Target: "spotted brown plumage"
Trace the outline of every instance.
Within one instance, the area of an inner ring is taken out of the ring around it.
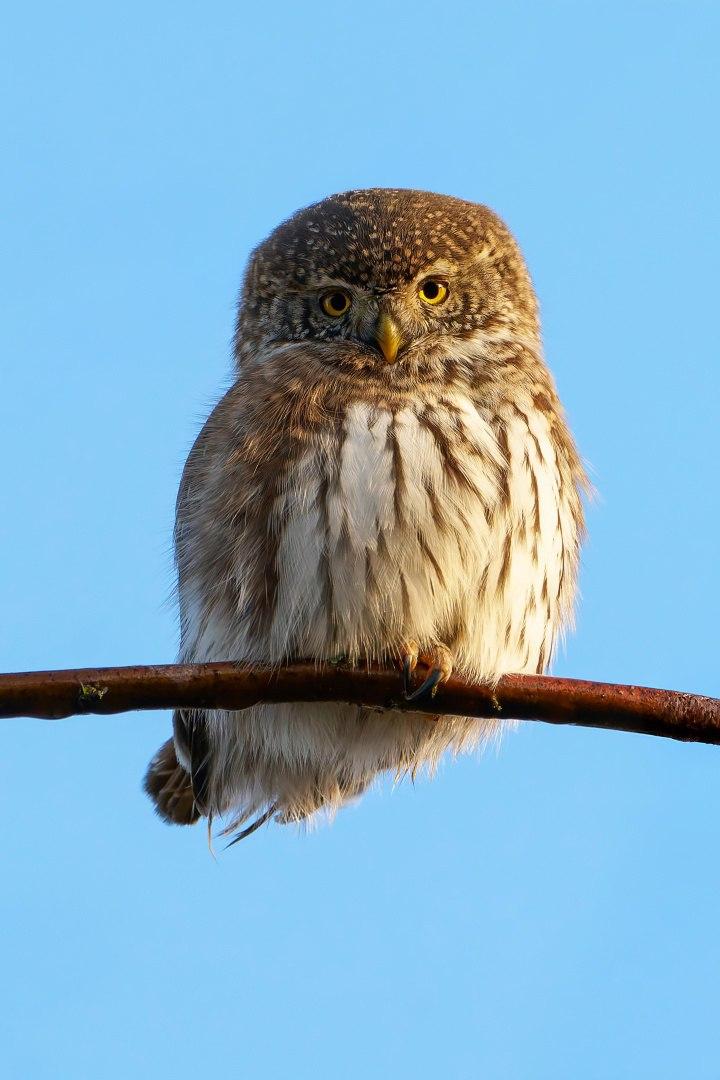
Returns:
[[[452,668],[474,680],[492,682],[505,672],[543,672],[572,613],[583,519],[580,494],[586,479],[542,353],[536,299],[520,251],[503,223],[485,207],[440,195],[396,189],[339,194],[300,212],[276,229],[250,258],[237,319],[235,382],[210,415],[190,454],[179,491],[175,534],[181,626],[180,660],[275,664],[296,659],[401,660],[409,685],[418,653],[430,658],[438,681]],[[494,731],[491,722],[364,709],[342,704],[290,704],[176,714],[174,739],[152,761],[145,785],[163,817],[185,824],[200,816],[229,816],[231,830],[254,820],[298,821],[359,796],[382,770],[400,774],[434,766],[444,751],[468,749]]]

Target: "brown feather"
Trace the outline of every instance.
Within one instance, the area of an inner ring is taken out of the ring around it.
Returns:
[[[190,775],[178,762],[173,739],[164,743],[150,763],[144,781],[144,789],[153,802],[157,813],[163,820],[171,824],[186,825],[194,824],[201,816],[195,802]]]
[[[276,230],[252,255],[237,318],[235,381],[209,417],[188,458],[177,503],[176,550],[181,628],[180,660],[274,664],[300,657],[322,661],[341,654],[358,663],[401,655],[403,642],[416,639],[424,651],[450,650],[455,669],[490,684],[506,671],[545,671],[560,633],[571,622],[583,521],[584,472],[542,351],[537,302],[522,255],[504,224],[486,207],[423,192],[376,190],[335,196],[299,213]],[[175,713],[175,744],[165,744],[151,765],[145,785],[161,816],[176,823],[224,815],[245,835],[271,817],[282,824],[335,808],[360,795],[380,772],[415,773],[423,764],[432,770],[445,750],[466,750],[496,730],[467,719],[371,711],[329,703],[254,706],[242,711],[215,709]],[[404,345],[392,364],[378,348],[377,321],[390,313]],[[329,284],[353,296],[346,318],[329,320],[319,301]],[[447,299],[439,307],[422,307],[417,286],[428,275],[447,279]]]

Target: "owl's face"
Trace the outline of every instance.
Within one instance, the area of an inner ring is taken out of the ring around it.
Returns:
[[[238,323],[237,345],[240,366],[275,347],[302,344],[323,366],[389,382],[442,372],[443,362],[473,355],[473,345],[500,333],[536,337],[537,327],[536,303],[526,268],[515,242],[499,219],[487,208],[450,197],[414,191],[374,189],[333,196],[300,212],[282,225],[255,251],[248,270]]]

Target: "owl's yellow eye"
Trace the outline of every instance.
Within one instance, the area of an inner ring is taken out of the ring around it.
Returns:
[[[434,306],[443,303],[447,297],[448,293],[448,287],[442,282],[433,278],[428,278],[421,283],[418,289],[418,296],[423,303]]]
[[[338,318],[345,314],[349,309],[351,305],[351,297],[346,291],[339,289],[334,289],[323,294],[320,301],[322,309],[326,315],[334,318]]]

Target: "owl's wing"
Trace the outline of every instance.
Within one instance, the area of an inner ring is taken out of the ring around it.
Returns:
[[[232,468],[228,464],[237,444],[237,428],[245,399],[241,388],[234,387],[217,405],[201,430],[191,450],[184,468],[176,503],[175,554],[178,576],[177,597],[179,606],[181,635],[179,658],[181,662],[200,662],[225,656],[224,642],[208,641],[205,631],[211,613],[216,625],[233,625],[232,610],[226,619],[220,601],[227,596],[229,573],[228,560],[232,558],[235,542],[233,493],[243,490],[245,479],[241,462]],[[151,763],[146,777],[145,786],[161,817],[170,822],[189,824],[209,813],[212,744],[204,710],[183,709],[173,712],[174,739],[162,747]]]

